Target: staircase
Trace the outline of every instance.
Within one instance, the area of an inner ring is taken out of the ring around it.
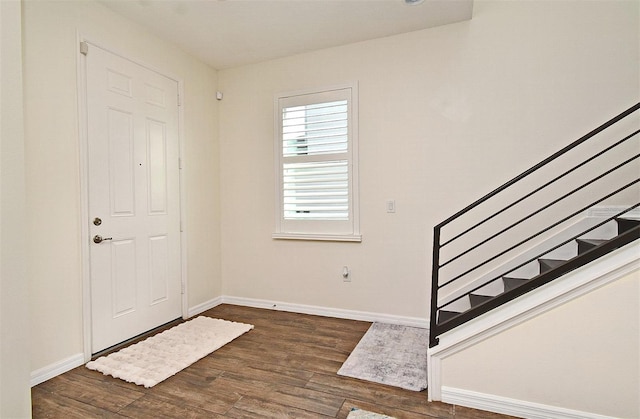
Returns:
[[[640,218],[634,210],[640,206],[640,102],[631,107],[450,217],[434,227],[434,235],[430,330],[430,349],[438,345],[440,336],[519,297],[551,282],[574,270],[635,241],[640,238]],[[586,212],[601,206],[615,207],[614,213],[583,224]]]
[[[482,287],[472,292],[468,292],[444,305],[437,313],[437,325],[443,327],[462,324],[465,318],[474,317],[473,309],[480,306],[487,305],[483,309],[489,306],[497,307],[502,300],[508,301],[530,291],[559,277],[570,271],[586,264],[609,252],[640,238],[640,220],[618,217],[614,219],[617,231],[614,237],[605,239],[598,233],[593,234],[588,233],[572,239],[563,245],[574,249],[576,254],[572,257],[565,259],[556,259],[549,252],[527,263],[535,264],[537,273],[533,274],[511,275],[505,274],[494,280],[501,282],[504,291],[497,293],[482,293]],[[469,306],[465,309],[447,309],[447,307],[455,305],[460,306]],[[512,273],[518,270],[513,268]]]

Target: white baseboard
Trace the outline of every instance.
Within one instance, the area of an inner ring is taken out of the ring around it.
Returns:
[[[198,315],[205,311],[215,307],[223,303],[223,298],[224,297],[220,296],[213,299],[204,302],[188,309],[188,318]]]
[[[380,322],[414,327],[425,328],[429,328],[429,323],[428,319],[369,312],[342,309],[280,302],[268,300],[228,296],[222,296],[223,303],[282,311],[346,319],[373,322]]]
[[[250,307],[314,315],[354,320],[373,322],[380,322],[414,327],[425,328],[429,328],[429,323],[428,319],[379,313],[350,310],[318,306],[306,305],[269,300],[248,298],[223,295],[210,300],[188,309],[189,317],[192,317],[221,304],[229,304]]]
[[[441,390],[442,394],[442,402],[482,410],[504,414],[518,417],[534,419],[604,419],[610,417],[587,412],[579,411],[504,397],[461,389],[448,387],[443,386]]]
[[[268,309],[314,315],[372,322],[381,322],[423,328],[428,328],[429,324],[427,319],[357,311],[287,303],[267,300],[228,296],[220,296],[192,307],[188,309],[188,319],[205,311],[224,303],[243,306]],[[80,353],[31,373],[31,387],[47,380],[84,364],[84,354]]]
[[[35,386],[56,376],[71,370],[84,364],[84,353],[79,353],[55,363],[31,372],[31,376],[30,381],[31,387]]]

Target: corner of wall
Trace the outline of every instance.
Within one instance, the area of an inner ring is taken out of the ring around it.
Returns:
[[[31,413],[29,382],[29,329],[21,326],[29,317],[29,307],[28,286],[26,279],[26,260],[24,234],[26,221],[25,216],[24,144],[22,71],[22,18],[20,1],[1,1],[0,6],[0,179],[0,417],[30,417]]]

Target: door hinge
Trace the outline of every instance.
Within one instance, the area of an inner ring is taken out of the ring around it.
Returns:
[[[181,158],[178,158],[178,167],[180,171],[182,168],[182,162]]]
[[[182,106],[181,100],[181,96],[179,91],[177,94],[177,100],[179,108],[181,106]]]
[[[89,46],[87,42],[83,41],[81,42],[80,43],[80,53],[86,56],[88,54]]]
[[[183,294],[184,296],[185,292],[185,284],[183,281],[181,284],[181,294]]]

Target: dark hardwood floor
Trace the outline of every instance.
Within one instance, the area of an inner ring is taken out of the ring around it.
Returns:
[[[254,329],[170,378],[149,389],[129,383],[80,367],[42,383],[32,389],[33,418],[84,418],[93,417],[124,418],[315,418],[322,417],[345,418],[353,406],[399,418],[499,418],[504,416],[437,402],[428,403],[426,391],[414,392],[339,376],[335,374],[368,328],[371,323],[228,305],[221,305],[201,315],[254,324]]]

